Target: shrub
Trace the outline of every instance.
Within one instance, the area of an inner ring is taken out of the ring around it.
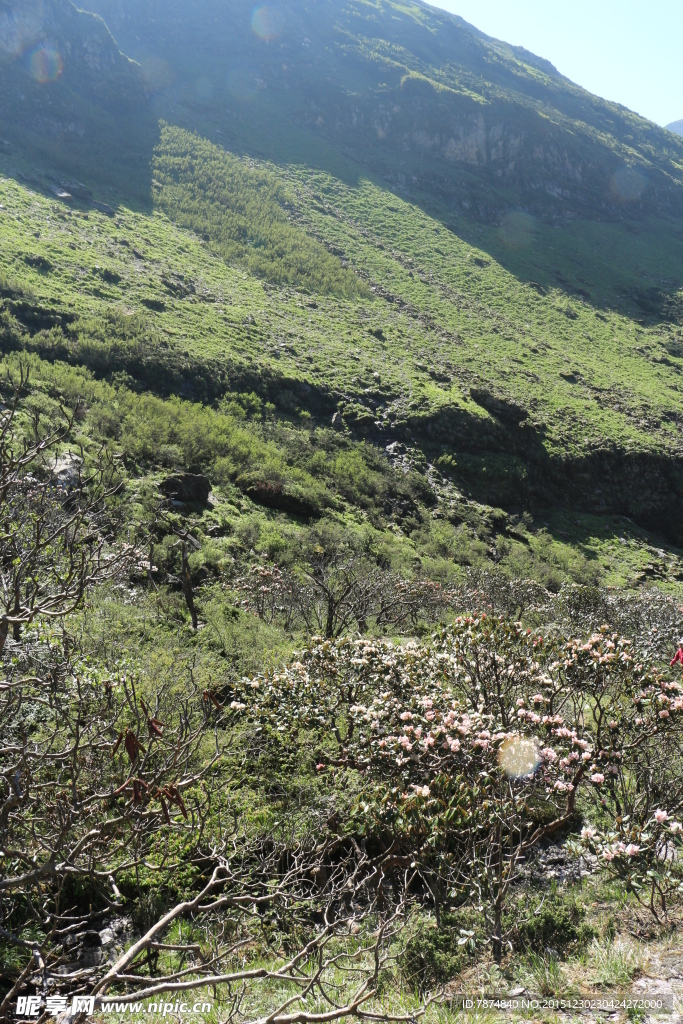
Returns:
[[[557,957],[563,957],[586,945],[596,934],[595,930],[585,922],[586,909],[573,895],[556,894],[544,902],[540,910],[524,920],[514,923],[514,944],[516,948],[538,954],[550,953]]]
[[[155,195],[157,204],[175,222],[194,231],[211,242],[226,260],[244,262],[252,273],[275,282],[284,282],[307,289],[341,295],[369,294],[367,286],[288,217],[285,211],[286,198],[283,188],[271,172],[247,167],[241,160],[195,135],[164,123],[153,163],[155,177],[161,184]]]
[[[455,913],[443,913],[438,924],[434,922],[422,923],[408,941],[399,959],[399,966],[406,983],[421,994],[438,985],[442,985],[456,977],[471,959],[477,945],[476,914],[466,911]]]
[[[594,635],[588,643],[545,638],[512,622],[480,616],[459,619],[423,646],[412,643],[399,647],[371,640],[316,641],[286,670],[239,684],[234,707],[280,732],[295,731],[307,734],[320,771],[328,765],[358,772],[364,789],[349,828],[414,868],[438,907],[448,898],[472,899],[481,905],[496,960],[502,955],[504,910],[523,859],[550,834],[568,831],[576,822],[576,797],[581,790],[597,801],[614,828],[629,835],[629,844],[605,857],[606,863],[619,865],[632,887],[639,886],[645,870],[653,891],[665,892],[671,863],[660,858],[665,825],[667,843],[680,843],[680,830],[666,820],[681,798],[680,751],[683,703],[679,684],[666,681],[656,669],[633,664],[628,641],[605,632]],[[660,826],[642,795],[644,765],[656,755],[662,778],[648,783],[659,804]],[[601,849],[612,842],[609,830],[588,829],[582,836]],[[629,815],[617,812],[629,792]]]

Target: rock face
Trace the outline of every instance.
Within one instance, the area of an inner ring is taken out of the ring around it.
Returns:
[[[140,67],[123,55],[104,21],[97,15],[81,10],[70,0],[0,0],[0,89],[3,99],[0,109],[0,135],[19,151],[38,144],[43,166],[48,165],[56,180],[57,195],[70,201],[76,197],[71,187],[64,187],[61,174],[85,176],[93,156],[82,149],[98,140],[110,149],[103,161],[111,165],[111,153],[116,156],[116,135],[130,126],[132,114],[145,110],[146,94]],[[68,145],[68,154],[51,144],[60,139]]]
[[[211,484],[208,478],[202,474],[183,473],[170,476],[160,483],[159,488],[167,498],[183,502],[207,502],[211,491]]]
[[[246,495],[255,503],[299,517],[308,519],[316,517],[319,513],[315,507],[305,499],[284,491],[282,484],[260,481],[247,486]]]
[[[130,64],[120,52],[112,35],[102,19],[80,10],[69,0],[0,0],[0,56],[11,59],[20,57],[33,48],[42,48],[57,55],[59,62],[50,78],[60,75],[68,68],[83,65],[92,72],[107,72]]]
[[[71,453],[67,453],[57,459],[52,470],[54,479],[59,487],[65,490],[71,490],[78,485],[83,462],[81,458]]]

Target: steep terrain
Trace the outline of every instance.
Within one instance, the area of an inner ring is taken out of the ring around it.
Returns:
[[[231,1024],[370,1018],[444,1024],[462,1019],[457,994],[558,996],[569,1014],[617,997],[615,1020],[645,1019],[637,994],[680,998],[680,897],[683,892],[683,649],[683,350],[683,139],[582,91],[540,58],[486,37],[460,20],[409,0],[296,0],[253,8],[243,0],[81,0],[0,0],[0,1021],[64,1011],[76,993],[103,1000],[90,1019],[103,1022],[162,1012]]]
[[[336,412],[349,440],[369,442],[375,450],[411,449],[435,486],[514,513],[548,517],[551,509],[627,517],[673,542],[683,541],[678,510],[683,493],[680,296],[683,248],[683,141],[624,109],[582,92],[540,58],[485,37],[460,19],[418,4],[310,3],[252,9],[248,4],[89,0],[96,17],[54,0],[30,8],[5,0],[2,18],[4,84],[18,99],[3,112],[4,174],[48,197],[43,229],[21,217],[7,192],[2,269],[8,278],[31,289],[40,303],[69,302],[81,333],[97,320],[138,316],[146,332],[166,338],[166,364],[183,363],[182,396],[216,402],[225,391],[255,390],[293,422],[328,425]],[[178,391],[177,378],[142,373],[139,362],[124,367],[135,387]],[[75,225],[92,200],[117,217],[65,235],[65,219]],[[162,260],[145,251],[144,234],[157,237],[163,225],[171,246]],[[206,392],[190,382],[207,360],[222,370]],[[86,350],[67,336],[52,348],[78,362]],[[143,220],[133,236],[125,229],[134,209]]]

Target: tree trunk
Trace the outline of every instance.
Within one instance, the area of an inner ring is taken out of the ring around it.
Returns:
[[[333,638],[334,632],[334,618],[335,604],[334,599],[330,594],[327,601],[327,614],[325,634],[326,638],[329,639]]]
[[[497,888],[494,909],[494,926],[492,938],[492,951],[495,963],[499,965],[502,958],[502,910],[504,889],[503,886],[503,869],[504,861],[502,831],[499,826],[497,833],[498,856],[497,875]]]
[[[20,591],[20,581],[18,576],[15,581],[14,594],[15,602],[14,600],[13,616],[18,617],[21,610]],[[19,642],[21,638],[21,623],[15,622],[13,625],[13,638],[15,642]]]
[[[502,910],[500,894],[496,900],[494,908],[494,928],[492,938],[492,951],[494,960],[496,964],[500,965],[502,957]]]
[[[198,620],[194,602],[192,585],[189,567],[187,541],[182,541],[182,588],[186,603],[191,616],[192,626],[195,631],[198,627]]]

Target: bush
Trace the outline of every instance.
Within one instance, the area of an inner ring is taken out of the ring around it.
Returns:
[[[438,985],[442,985],[456,977],[471,959],[477,943],[476,924],[472,913],[463,911],[456,913],[444,913],[439,924],[423,922],[407,943],[399,959],[401,973],[407,984],[421,994]]]
[[[541,909],[526,920],[516,924],[513,934],[513,943],[516,949],[543,955],[547,953],[563,958],[569,953],[583,947],[597,935],[595,929],[585,922],[586,909],[574,896],[557,893],[543,903]]]
[[[347,296],[369,293],[367,287],[320,244],[289,219],[284,208],[286,198],[282,187],[269,171],[248,168],[241,160],[193,134],[168,125],[162,125],[161,139],[154,158],[154,173],[161,186],[156,195],[156,202],[172,220],[209,240],[226,260],[243,262],[252,273],[272,281],[287,283],[307,289]]]

